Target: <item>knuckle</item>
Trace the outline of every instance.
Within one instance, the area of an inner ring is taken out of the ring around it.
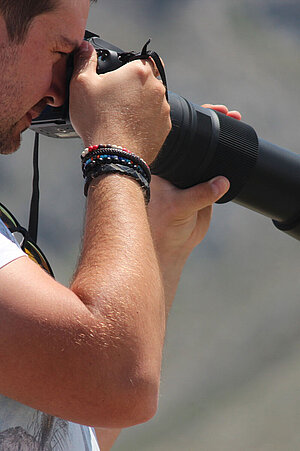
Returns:
[[[142,81],[144,81],[148,78],[149,74],[149,68],[146,64],[142,64],[142,62],[140,61],[133,61],[133,62],[128,64],[134,72],[134,75]]]
[[[167,126],[168,134],[172,129],[172,123],[170,115],[168,118],[168,122]]]
[[[156,79],[158,88],[160,93],[161,93],[164,97],[166,93],[166,89],[162,82],[160,80]]]
[[[165,98],[166,90],[164,86],[161,81],[155,78],[153,78],[152,82],[152,86],[151,86],[153,94],[155,94],[158,98],[162,100]]]
[[[170,105],[166,100],[164,103],[164,110],[167,116],[170,118],[171,109]]]

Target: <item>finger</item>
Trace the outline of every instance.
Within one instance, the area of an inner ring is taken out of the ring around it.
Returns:
[[[222,113],[225,114],[229,113],[228,112],[228,108],[224,105],[205,104],[201,106],[205,108],[209,108]]]
[[[240,112],[235,110],[231,111],[229,111],[227,115],[235,119],[240,120],[242,119],[242,116]]]
[[[156,65],[153,59],[150,56],[150,58],[142,60],[141,60],[143,64],[149,64],[152,70],[153,74],[155,77],[156,78],[160,76],[158,75],[160,75]]]
[[[216,202],[219,199],[227,192],[230,186],[228,179],[222,176],[218,176],[208,182],[203,183],[199,184],[187,189],[181,190],[178,197],[178,209],[185,215],[189,215],[193,213],[209,206]]]
[[[95,74],[97,69],[97,54],[93,46],[87,41],[83,41],[81,45],[76,53],[74,57],[74,66],[73,77],[75,77],[82,73]]]
[[[228,111],[228,108],[224,105],[205,104],[201,106],[205,108],[209,108],[227,115],[228,116],[238,120],[241,120],[242,117],[240,112],[236,110]]]
[[[151,56],[150,59],[149,57],[150,61],[152,61],[155,66],[156,74],[157,72],[157,77],[160,76],[160,73],[154,60]],[[159,57],[160,62],[163,69],[163,70],[165,69],[165,65],[163,59]]]

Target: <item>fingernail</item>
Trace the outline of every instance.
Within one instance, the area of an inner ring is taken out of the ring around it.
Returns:
[[[228,190],[230,186],[228,179],[222,176],[219,176],[214,178],[209,182],[215,195],[218,196],[225,194]]]

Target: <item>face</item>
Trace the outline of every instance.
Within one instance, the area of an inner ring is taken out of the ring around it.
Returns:
[[[89,0],[60,0],[57,8],[52,12],[41,15],[34,19],[24,42],[18,45],[11,43],[7,36],[5,23],[0,15],[0,67],[4,68],[0,74],[0,153],[6,154],[14,152],[20,145],[21,133],[29,127],[32,119],[38,116],[47,104],[57,107],[64,103],[65,93],[65,74],[68,55],[80,45],[83,38],[90,4]]]

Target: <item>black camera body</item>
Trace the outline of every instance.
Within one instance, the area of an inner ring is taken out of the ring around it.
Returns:
[[[74,130],[70,121],[69,114],[69,109],[68,94],[67,99],[63,106],[56,108],[48,106],[42,112],[39,117],[33,120],[30,128],[37,133],[54,138],[78,138],[77,134]],[[99,74],[115,70],[125,64],[120,58],[120,55],[124,53],[121,49],[103,40],[99,36],[87,31],[84,38],[91,43],[97,51],[98,57],[98,64],[97,71]],[[71,78],[73,67],[73,63],[72,59],[69,59],[67,68],[68,78]]]
[[[255,130],[249,125],[220,113],[193,104],[179,95],[168,91],[168,97],[171,109],[172,129],[151,169],[152,173],[165,178],[180,188],[186,188],[220,175],[226,176],[230,182],[230,189],[217,203],[233,201],[271,218],[277,228],[300,240],[300,156],[294,153],[259,138]],[[46,107],[42,114],[32,122],[31,129],[46,136],[58,138],[70,138],[77,137],[69,118],[69,104],[68,99],[61,108]],[[134,55],[134,52],[126,52],[102,39],[93,33],[87,32],[85,38],[94,46],[98,55],[97,73],[105,73],[119,68],[130,60],[127,56]],[[70,65],[69,69],[70,75],[73,69]]]

